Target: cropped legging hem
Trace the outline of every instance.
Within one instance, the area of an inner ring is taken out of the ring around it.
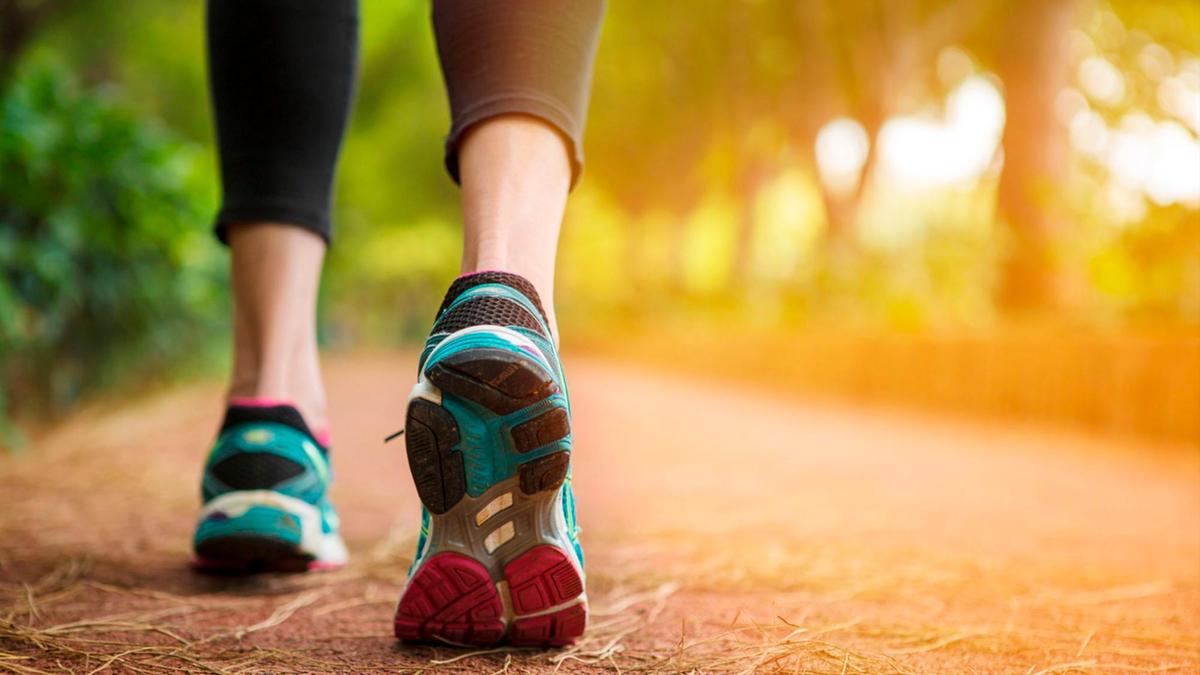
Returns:
[[[300,203],[266,200],[260,200],[242,204],[226,202],[217,214],[214,230],[217,237],[222,243],[227,244],[230,226],[239,223],[261,223],[266,222],[286,224],[310,231],[322,238],[327,246],[331,241],[331,223],[328,209],[315,209]]]
[[[582,171],[584,157],[582,143],[582,122],[574,118],[571,113],[551,99],[539,95],[533,91],[513,90],[499,93],[485,100],[476,103],[456,116],[445,144],[445,168],[456,183],[460,183],[458,156],[461,144],[466,135],[474,126],[491,118],[506,115],[527,115],[541,120],[555,129],[569,149],[569,158],[571,166],[571,188],[577,183]]]
[[[359,34],[359,0],[208,0],[207,22],[210,81],[219,152],[223,203],[214,225],[218,238],[227,243],[229,225],[238,222],[281,222],[312,230],[329,243],[336,166],[356,87]],[[461,182],[458,153],[471,128],[497,116],[522,113],[544,121],[563,138],[571,172],[571,186],[578,180],[583,162],[582,142],[595,52],[604,10],[604,0],[437,0],[432,3],[432,21],[451,117],[443,161],[454,182]]]

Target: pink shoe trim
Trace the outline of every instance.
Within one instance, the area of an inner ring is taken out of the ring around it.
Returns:
[[[295,404],[291,400],[265,397],[231,397],[227,405],[245,407],[268,407],[289,406],[295,408]],[[313,438],[323,447],[328,449],[331,445],[331,433],[329,429],[325,429],[319,431],[313,432]]]

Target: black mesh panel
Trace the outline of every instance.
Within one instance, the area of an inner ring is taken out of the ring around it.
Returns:
[[[282,482],[300,475],[305,469],[294,461],[269,453],[259,452],[240,452],[216,463],[210,470],[211,474],[223,483],[236,490],[270,489]]]
[[[500,284],[508,286],[518,291],[533,303],[545,320],[545,312],[538,295],[532,284],[521,276],[505,272],[493,271],[472,274],[456,279],[449,288],[438,312],[439,317],[459,295],[473,287],[485,284]]]
[[[433,333],[451,333],[472,326],[483,325],[516,326],[527,328],[545,336],[545,332],[539,321],[524,307],[517,302],[506,298],[491,296],[484,296],[470,299],[444,313],[434,326]]]

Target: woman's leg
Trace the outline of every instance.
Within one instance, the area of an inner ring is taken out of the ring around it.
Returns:
[[[555,256],[567,193],[579,176],[583,161],[582,138],[590,90],[592,65],[604,10],[604,0],[481,2],[470,0],[438,0],[434,5],[433,17],[440,57],[452,113],[451,129],[446,146],[446,165],[452,176],[461,183],[464,214],[463,274],[495,269],[522,275],[534,284],[553,326],[553,287]]]
[[[553,299],[555,263],[560,228],[571,178],[567,149],[560,134],[540,119],[510,114],[485,120],[467,132],[458,152],[464,215],[464,246],[461,272],[465,274],[489,270],[501,270],[522,276],[532,283],[540,296],[552,330],[556,332]]]
[[[330,480],[326,408],[316,345],[316,307],[320,273],[330,233],[330,206],[334,171],[352,96],[357,47],[357,0],[209,0],[207,14],[209,67],[219,149],[223,198],[215,233],[230,246],[234,311],[234,365],[226,413],[216,441],[207,458],[202,483],[204,502],[192,544],[199,566],[227,571],[288,570],[341,565],[347,558],[336,515],[326,495]]]
[[[318,286],[326,245],[320,237],[310,231],[287,224],[256,222],[230,226],[227,237],[231,252],[231,276],[234,307],[234,329],[233,372],[228,394],[231,400],[267,400],[292,402],[308,424],[318,435],[327,429],[326,403],[319,366],[316,336],[316,310]]]
[[[210,0],[208,7],[208,43],[211,86],[220,154],[223,201],[217,220],[217,235],[231,247],[234,312],[234,370],[229,394],[232,399],[256,398],[292,401],[318,433],[327,427],[326,406],[319,370],[315,334],[316,297],[324,250],[330,236],[330,208],[334,171],[352,97],[357,49],[358,13],[356,0]]]
[[[461,183],[465,219],[463,273],[449,288],[422,355],[420,380],[410,399],[405,427],[409,465],[425,512],[418,553],[395,617],[395,633],[399,638],[472,644],[565,645],[582,635],[586,622],[582,551],[578,539],[569,469],[572,440],[567,390],[554,335],[552,312],[554,262],[566,195],[582,164],[581,137],[593,56],[603,11],[602,0],[436,0],[433,21],[454,120],[445,155],[448,169]]]

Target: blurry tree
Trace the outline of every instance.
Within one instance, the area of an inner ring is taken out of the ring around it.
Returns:
[[[1007,113],[1003,139],[1004,163],[998,193],[998,215],[1009,228],[1014,242],[1001,271],[998,300],[1005,308],[1017,311],[1056,306],[1058,299],[1054,289],[1056,272],[1050,239],[1064,227],[1053,199],[1054,186],[1062,184],[1067,154],[1065,130],[1055,115],[1055,99],[1068,81],[1070,66],[1067,35],[1073,20],[1074,0],[1011,0],[1008,4],[1009,16],[1000,29],[1005,38],[998,57],[999,73],[1005,87]]]
[[[853,244],[853,224],[865,187],[870,184],[876,164],[878,132],[886,119],[900,108],[896,93],[913,80],[910,73],[903,72],[900,65],[906,62],[898,46],[904,33],[911,29],[912,4],[873,0],[859,3],[821,3],[823,18],[821,33],[830,44],[828,59],[836,74],[837,113],[851,117],[863,127],[869,140],[868,152],[856,188],[845,194],[836,194],[822,184],[822,191],[829,230],[827,238],[833,252]],[[816,128],[803,130],[807,146],[815,136]]]
[[[1150,42],[1166,48],[1177,87],[1200,50],[1196,0],[911,0],[697,0],[685,3],[610,2],[598,58],[588,129],[586,178],[572,204],[563,260],[606,256],[594,265],[614,271],[591,286],[609,308],[707,312],[723,304],[754,313],[765,289],[781,306],[808,302],[834,317],[902,314],[910,318],[954,313],[969,305],[975,317],[989,312],[995,299],[1010,308],[1034,307],[1053,299],[1059,262],[1107,307],[1179,307],[1189,279],[1200,278],[1200,269],[1186,245],[1196,234],[1195,208],[1146,202],[1144,218],[1118,233],[1103,206],[1114,181],[1103,156],[1082,161],[1065,142],[1055,103],[1078,63],[1075,47],[1091,39],[1126,80],[1127,98],[1115,104],[1086,103],[1115,132],[1130,114],[1169,119],[1157,108],[1160,84],[1141,73],[1142,48]],[[328,300],[324,326],[345,326],[348,337],[414,334],[424,328],[430,303],[453,272],[459,240],[457,190],[443,173],[441,144],[449,121],[430,31],[428,0],[363,0],[360,88],[338,176],[337,235],[323,292]],[[62,63],[91,90],[120,98],[200,147],[199,162],[210,182],[216,177],[204,75],[203,2],[36,0],[0,0],[0,52],[30,62]],[[899,115],[936,129],[954,83],[938,78],[938,55],[948,47],[967,55],[964,75],[998,73],[1009,107],[1003,169],[948,186],[893,184],[879,144],[880,129]],[[855,190],[833,193],[817,178],[814,137],[827,122],[840,116],[854,118],[872,141]],[[997,233],[1011,227],[1017,244],[1005,266],[993,260]],[[1098,37],[1093,25],[1123,23],[1131,28],[1119,47]],[[605,245],[571,236],[594,217]],[[1000,271],[1006,280],[993,298],[983,298]],[[758,274],[764,255],[776,261],[770,275]],[[870,233],[883,233],[894,245],[879,247]],[[991,227],[995,210],[1005,227]],[[1052,238],[1056,221],[1065,237]]]
[[[702,195],[702,163],[713,128],[707,107],[729,99],[721,94],[721,80],[711,75],[722,63],[724,52],[709,46],[708,41],[720,39],[724,32],[700,3],[637,3],[611,2],[599,50],[587,136],[598,141],[587,144],[586,179],[590,185],[611,196],[627,215],[623,223],[627,261],[640,261],[646,233],[641,229],[652,212],[663,212],[672,225],[670,234],[672,257],[667,276],[675,287],[682,287],[680,253],[683,249],[685,216],[693,210]]]
[[[731,280],[745,280],[755,228],[756,201],[764,186],[781,173],[800,165],[816,176],[813,142],[819,127],[842,114],[859,121],[873,141],[889,116],[914,109],[925,102],[925,81],[937,50],[976,28],[994,2],[961,3],[942,0],[902,3],[879,1],[797,3],[774,0],[653,5],[612,4],[606,41],[601,48],[590,134],[605,141],[590,149],[589,178],[622,205],[636,224],[647,210],[664,210],[676,224],[676,237],[686,237],[686,218],[704,194],[723,192],[735,205]],[[852,247],[857,206],[871,180],[878,145],[872,141],[861,179],[849,194],[838,194],[820,186],[832,249]],[[637,248],[639,233],[631,232],[631,248]]]
[[[335,243],[331,248],[323,292],[327,298],[353,298],[353,303],[324,302],[325,324],[340,330],[327,336],[334,340],[395,340],[421,337],[436,306],[438,292],[457,272],[459,241],[457,189],[443,169],[443,142],[449,126],[449,114],[437,61],[427,1],[362,2],[360,64],[357,95],[338,170],[335,212]]]

